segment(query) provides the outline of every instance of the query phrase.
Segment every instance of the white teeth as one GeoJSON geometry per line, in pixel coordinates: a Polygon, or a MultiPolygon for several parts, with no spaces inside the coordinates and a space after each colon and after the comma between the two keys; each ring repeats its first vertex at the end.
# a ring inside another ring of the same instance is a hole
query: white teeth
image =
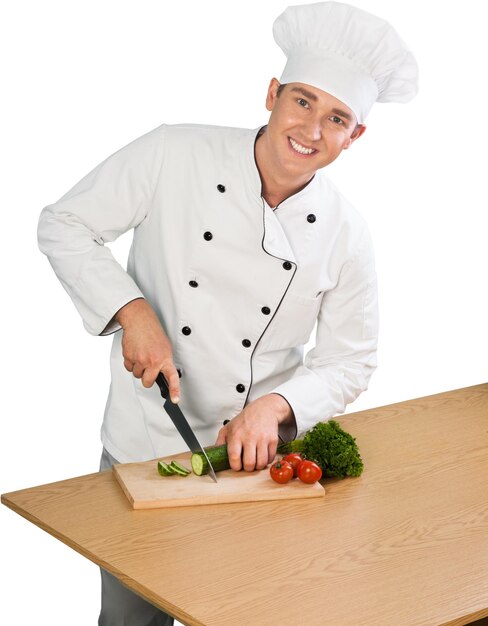
{"type": "Polygon", "coordinates": [[[290,137],[289,140],[294,150],[302,154],[310,154],[315,151],[311,148],[306,148],[295,141],[290,137]]]}

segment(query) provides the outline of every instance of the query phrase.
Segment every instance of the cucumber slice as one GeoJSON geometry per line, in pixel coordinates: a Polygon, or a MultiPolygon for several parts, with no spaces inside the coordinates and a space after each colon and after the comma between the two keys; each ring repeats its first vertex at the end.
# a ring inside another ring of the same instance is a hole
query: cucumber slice
{"type": "MultiPolygon", "coordinates": [[[[215,472],[222,471],[230,468],[227,452],[227,445],[226,444],[219,446],[213,446],[205,447],[205,451],[211,464],[215,472]]],[[[209,473],[209,467],[205,455],[197,451],[196,453],[192,454],[191,461],[192,468],[194,473],[199,476],[209,473]]]]}
{"type": "Polygon", "coordinates": [[[191,463],[193,471],[195,475],[200,476],[208,472],[208,464],[204,456],[200,453],[193,453],[191,459],[191,463]],[[206,468],[207,472],[204,472],[206,468]]]}
{"type": "Polygon", "coordinates": [[[169,466],[171,470],[180,475],[185,476],[190,475],[191,471],[176,461],[172,460],[169,466]]]}
{"type": "Polygon", "coordinates": [[[175,470],[174,472],[173,470],[170,465],[169,465],[163,461],[158,461],[158,471],[161,476],[171,476],[175,474],[175,470]]]}

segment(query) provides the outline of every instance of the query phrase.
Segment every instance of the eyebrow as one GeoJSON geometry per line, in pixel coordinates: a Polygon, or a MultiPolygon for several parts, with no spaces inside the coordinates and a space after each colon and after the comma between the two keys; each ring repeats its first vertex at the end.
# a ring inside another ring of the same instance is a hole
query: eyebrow
{"type": "Polygon", "coordinates": [[[334,108],[333,107],[332,112],[338,115],[343,117],[349,121],[353,122],[353,118],[352,115],[342,109],[334,108]]]}
{"type": "Polygon", "coordinates": [[[294,87],[289,91],[300,93],[309,99],[316,102],[319,99],[315,95],[307,90],[300,87],[294,87]]]}
{"type": "MultiPolygon", "coordinates": [[[[300,93],[310,100],[315,102],[319,101],[318,100],[317,96],[311,92],[301,87],[294,87],[289,91],[300,93]]],[[[333,108],[332,113],[336,114],[343,117],[352,123],[353,119],[351,114],[341,109],[337,108],[333,108]]]]}

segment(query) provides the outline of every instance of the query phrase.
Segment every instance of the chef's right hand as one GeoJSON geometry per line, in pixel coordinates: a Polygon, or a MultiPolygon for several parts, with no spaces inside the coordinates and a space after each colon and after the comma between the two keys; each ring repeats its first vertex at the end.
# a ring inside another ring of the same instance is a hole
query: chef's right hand
{"type": "Polygon", "coordinates": [[[171,401],[177,404],[180,394],[179,376],[173,361],[172,346],[155,312],[145,299],[139,298],[128,303],[117,312],[115,318],[123,328],[122,349],[125,368],[141,381],[144,387],[148,388],[153,385],[158,374],[162,372],[168,383],[171,401]]]}

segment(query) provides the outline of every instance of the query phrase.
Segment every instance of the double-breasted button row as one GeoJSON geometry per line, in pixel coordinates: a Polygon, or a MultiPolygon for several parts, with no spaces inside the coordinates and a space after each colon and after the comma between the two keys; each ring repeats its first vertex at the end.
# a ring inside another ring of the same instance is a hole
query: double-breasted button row
{"type": "MultiPolygon", "coordinates": [[[[202,234],[205,241],[210,241],[213,239],[213,235],[210,231],[206,231],[202,234]]],[[[236,385],[236,391],[239,393],[244,393],[246,390],[245,384],[240,383],[236,385]]],[[[248,348],[252,346],[252,341],[246,338],[241,341],[243,347],[248,348]]],[[[187,336],[191,334],[191,328],[187,326],[182,327],[182,333],[187,336]]],[[[271,313],[271,309],[266,306],[261,307],[261,311],[264,315],[268,315],[271,313]]],[[[217,190],[221,193],[225,193],[226,189],[225,185],[221,184],[217,184],[217,190]]],[[[196,280],[190,280],[188,285],[196,289],[199,285],[196,280]]],[[[289,268],[285,267],[286,263],[282,265],[287,269],[291,269],[291,265],[287,262],[290,266],[289,268]]]]}

